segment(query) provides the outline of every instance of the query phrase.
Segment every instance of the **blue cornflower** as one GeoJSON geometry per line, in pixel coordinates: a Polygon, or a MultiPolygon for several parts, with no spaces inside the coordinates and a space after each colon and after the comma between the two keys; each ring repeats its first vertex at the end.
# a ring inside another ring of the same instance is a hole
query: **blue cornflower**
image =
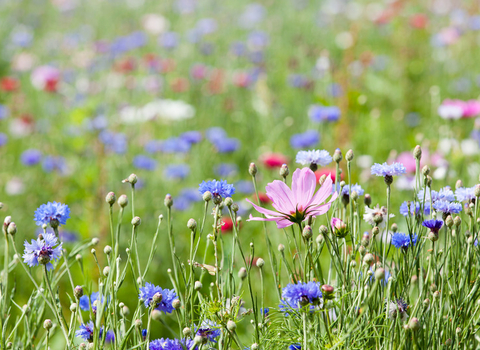
{"type": "MultiPolygon", "coordinates": [[[[353,193],[354,190],[360,196],[364,194],[364,191],[359,184],[354,184],[350,186],[353,193]]],[[[342,189],[342,190],[341,194],[349,196],[350,194],[350,190],[349,185],[345,185],[342,189]]]]}
{"type": "Polygon", "coordinates": [[[267,308],[261,308],[261,310],[260,310],[262,314],[266,317],[269,315],[270,310],[267,306],[267,308]]]}
{"type": "Polygon", "coordinates": [[[213,143],[218,152],[223,153],[230,153],[236,151],[240,146],[240,142],[238,139],[234,138],[221,138],[223,139],[219,139],[214,142],[213,143]]]}
{"type": "Polygon", "coordinates": [[[376,163],[371,167],[371,173],[372,175],[383,176],[395,176],[403,174],[406,172],[406,168],[400,163],[395,162],[389,166],[386,162],[382,164],[376,163]]]}
{"type": "Polygon", "coordinates": [[[455,196],[453,192],[450,187],[447,186],[439,190],[438,192],[434,190],[431,190],[431,199],[430,197],[430,193],[428,190],[426,194],[425,194],[424,193],[424,189],[420,190],[418,193],[417,197],[422,201],[423,201],[424,194],[426,202],[431,200],[434,203],[439,200],[442,200],[450,202],[455,201],[455,196]]]}
{"type": "Polygon", "coordinates": [[[141,335],[142,333],[142,337],[145,341],[145,339],[147,335],[147,329],[142,329],[141,335]]]}
{"type": "Polygon", "coordinates": [[[404,233],[397,232],[392,235],[391,243],[397,248],[401,248],[406,249],[411,245],[409,244],[413,243],[413,245],[416,245],[418,237],[417,233],[413,235],[411,241],[409,235],[404,233]]]}
{"type": "MultiPolygon", "coordinates": [[[[408,202],[406,201],[401,204],[399,212],[404,216],[417,215],[421,214],[420,213],[420,203],[418,202],[408,202]]],[[[430,212],[430,202],[426,202],[424,205],[424,214],[429,216],[430,212]]]]}
{"type": "Polygon", "coordinates": [[[436,210],[444,213],[445,214],[460,213],[462,210],[462,206],[460,203],[450,202],[446,201],[448,200],[436,200],[438,201],[434,202],[433,206],[436,210]]]}
{"type": "Polygon", "coordinates": [[[197,202],[202,200],[202,197],[198,191],[198,189],[196,188],[185,188],[180,191],[179,196],[183,197],[192,202],[197,202]]]}
{"type": "Polygon", "coordinates": [[[472,200],[476,198],[475,193],[474,195],[475,186],[469,188],[465,188],[463,187],[456,189],[455,194],[457,201],[461,202],[468,201],[472,200]]]}
{"type": "Polygon", "coordinates": [[[175,138],[170,138],[165,140],[161,143],[159,151],[163,152],[164,153],[188,153],[191,147],[191,144],[183,139],[173,137],[175,138]]]}
{"type": "Polygon", "coordinates": [[[297,343],[289,345],[288,350],[301,350],[302,348],[300,344],[297,343]]]}
{"type": "Polygon", "coordinates": [[[319,303],[322,296],[320,288],[320,284],[317,282],[308,282],[306,283],[300,282],[296,284],[289,284],[283,288],[282,294],[282,298],[291,306],[295,308],[299,308],[305,305],[310,304],[315,304],[319,303]]]}
{"type": "Polygon", "coordinates": [[[208,338],[208,340],[212,342],[216,342],[216,338],[221,334],[220,326],[213,321],[209,320],[204,320],[200,326],[199,327],[195,326],[195,334],[204,338],[208,338]]]}
{"type": "Polygon", "coordinates": [[[159,44],[162,46],[167,49],[171,49],[175,48],[178,44],[179,39],[179,35],[175,32],[166,32],[162,34],[162,35],[159,39],[159,44]]]}
{"type": "Polygon", "coordinates": [[[90,342],[93,341],[94,325],[92,321],[90,321],[86,324],[81,324],[79,328],[80,329],[76,331],[75,336],[81,338],[86,341],[90,342]]]}
{"type": "Polygon", "coordinates": [[[157,310],[162,311],[166,313],[172,313],[174,309],[172,303],[177,297],[175,290],[163,289],[153,284],[146,282],[145,287],[141,287],[140,290],[139,299],[144,299],[144,304],[147,308],[149,307],[153,297],[157,293],[162,294],[162,299],[156,308],[157,310]]]}
{"type": "Polygon", "coordinates": [[[327,106],[315,105],[311,105],[308,110],[308,115],[311,120],[315,122],[322,122],[327,121],[332,122],[336,121],[340,118],[341,112],[339,108],[335,106],[327,106]]]}
{"type": "Polygon", "coordinates": [[[164,170],[164,174],[166,178],[171,179],[183,179],[187,177],[190,171],[190,167],[186,164],[169,164],[164,170]]]}
{"type": "Polygon", "coordinates": [[[29,267],[37,266],[40,264],[46,265],[47,270],[53,269],[53,264],[49,261],[53,260],[55,261],[61,257],[62,253],[62,243],[55,247],[58,243],[57,238],[54,233],[45,233],[40,237],[35,240],[32,239],[30,245],[26,240],[24,243],[25,248],[23,257],[25,263],[27,263],[29,267]]]}
{"type": "Polygon", "coordinates": [[[24,165],[31,166],[37,164],[41,161],[42,154],[39,150],[35,149],[28,149],[21,154],[21,161],[24,165]]]}
{"type": "Polygon", "coordinates": [[[309,151],[299,151],[296,156],[296,162],[305,165],[315,164],[316,165],[325,166],[332,162],[332,158],[327,150],[311,150],[309,151]]]}
{"type": "Polygon", "coordinates": [[[225,138],[229,137],[228,136],[226,132],[223,128],[219,127],[212,127],[208,129],[207,129],[205,133],[206,139],[213,143],[214,143],[218,140],[225,138]]]}
{"type": "Polygon", "coordinates": [[[114,133],[108,130],[104,130],[99,133],[98,137],[101,143],[105,145],[106,150],[119,154],[124,154],[127,150],[127,138],[125,134],[119,133],[114,133]]]}
{"type": "Polygon", "coordinates": [[[182,133],[179,137],[180,139],[185,141],[191,144],[195,144],[200,142],[202,139],[202,134],[198,131],[189,131],[182,133]]]}
{"type": "Polygon", "coordinates": [[[68,206],[69,205],[58,203],[54,201],[53,203],[49,202],[47,204],[43,204],[35,211],[34,220],[36,221],[36,225],[41,226],[45,224],[53,226],[65,225],[67,220],[70,216],[70,210],[68,206]]]}
{"type": "MultiPolygon", "coordinates": [[[[90,299],[88,295],[83,295],[79,300],[79,305],[80,309],[84,311],[88,311],[90,309],[90,305],[92,305],[92,309],[95,313],[97,308],[95,304],[94,306],[95,301],[100,300],[98,299],[99,293],[100,292],[95,292],[91,293],[90,297],[90,299]]],[[[104,296],[102,296],[99,303],[103,303],[104,299],[104,296]]]]}
{"type": "Polygon", "coordinates": [[[290,139],[290,143],[293,148],[297,149],[304,148],[308,148],[314,146],[320,142],[320,137],[318,132],[314,130],[307,130],[306,132],[298,134],[294,134],[290,139]]]}
{"type": "Polygon", "coordinates": [[[138,155],[133,158],[133,163],[132,161],[133,166],[137,168],[138,169],[142,169],[152,171],[156,169],[157,165],[157,161],[154,159],[144,155],[138,155]]]}
{"type": "Polygon", "coordinates": [[[432,220],[427,220],[422,223],[423,226],[429,228],[432,232],[436,233],[440,232],[439,231],[442,227],[444,222],[442,220],[430,219],[432,220]]]}
{"type": "Polygon", "coordinates": [[[115,334],[113,330],[108,330],[106,334],[105,341],[107,343],[112,343],[115,339],[115,334]]]}
{"type": "Polygon", "coordinates": [[[228,184],[226,180],[222,180],[218,181],[214,179],[214,180],[208,182],[204,181],[199,185],[199,190],[201,194],[203,194],[208,191],[212,193],[212,195],[217,196],[219,196],[223,198],[230,197],[235,193],[235,189],[233,185],[229,184],[228,184]]]}
{"type": "Polygon", "coordinates": [[[149,349],[152,350],[178,350],[191,349],[194,344],[193,340],[187,338],[180,340],[176,339],[160,338],[162,339],[157,339],[150,342],[149,345],[149,349]]]}
{"type": "Polygon", "coordinates": [[[66,161],[64,157],[59,157],[48,155],[43,158],[42,163],[42,167],[45,172],[49,173],[56,170],[57,171],[62,174],[65,174],[67,170],[66,161]]]}
{"type": "Polygon", "coordinates": [[[226,177],[236,175],[238,172],[238,167],[236,164],[232,163],[224,163],[217,165],[215,168],[215,172],[218,176],[222,177],[226,177]]]}

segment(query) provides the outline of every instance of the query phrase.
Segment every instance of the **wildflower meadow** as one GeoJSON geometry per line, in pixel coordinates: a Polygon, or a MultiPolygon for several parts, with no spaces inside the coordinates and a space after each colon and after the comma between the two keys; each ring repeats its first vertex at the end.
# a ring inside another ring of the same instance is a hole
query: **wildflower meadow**
{"type": "Polygon", "coordinates": [[[0,211],[3,221],[0,249],[0,349],[224,350],[407,349],[480,349],[480,69],[480,4],[476,1],[430,0],[259,0],[255,2],[202,0],[0,0],[0,211]]]}

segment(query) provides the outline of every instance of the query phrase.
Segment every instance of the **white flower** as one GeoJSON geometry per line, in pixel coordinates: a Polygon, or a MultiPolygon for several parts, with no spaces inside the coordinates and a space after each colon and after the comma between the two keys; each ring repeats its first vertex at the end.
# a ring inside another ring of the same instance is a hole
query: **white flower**
{"type": "Polygon", "coordinates": [[[452,105],[440,105],[438,108],[438,113],[441,118],[446,119],[459,119],[461,118],[463,114],[463,110],[461,107],[452,105]]]}
{"type": "Polygon", "coordinates": [[[146,14],[146,15],[142,17],[142,25],[145,31],[153,35],[159,35],[167,31],[169,27],[169,21],[164,17],[158,14],[146,14]]]}
{"type": "Polygon", "coordinates": [[[158,119],[164,121],[178,121],[192,118],[195,114],[195,110],[194,107],[180,100],[173,100],[165,99],[163,100],[156,100],[151,102],[140,108],[131,106],[125,107],[120,111],[120,120],[125,124],[133,124],[146,122],[154,119],[158,119]]]}
{"type": "MultiPolygon", "coordinates": [[[[381,209],[377,203],[377,206],[373,208],[369,208],[368,206],[365,206],[365,212],[363,216],[363,219],[368,223],[372,225],[375,225],[375,217],[381,217],[382,219],[383,220],[376,225],[380,228],[384,228],[386,224],[386,218],[387,212],[386,208],[382,206],[381,209]]],[[[395,216],[394,214],[389,214],[390,219],[391,218],[395,216]]]]}

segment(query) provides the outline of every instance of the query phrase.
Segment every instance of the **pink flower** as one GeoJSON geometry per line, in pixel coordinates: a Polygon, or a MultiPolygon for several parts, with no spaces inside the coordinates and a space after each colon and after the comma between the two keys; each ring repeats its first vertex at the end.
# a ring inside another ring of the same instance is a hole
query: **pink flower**
{"type": "Polygon", "coordinates": [[[329,201],[325,202],[332,193],[332,181],[329,176],[315,194],[317,180],[313,171],[306,167],[306,168],[295,170],[292,177],[292,186],[291,190],[283,181],[276,180],[266,186],[266,194],[272,202],[272,206],[278,211],[269,210],[256,205],[247,199],[248,202],[252,204],[257,211],[265,215],[265,218],[255,217],[250,216],[249,221],[275,221],[278,228],[284,228],[303,221],[309,217],[314,217],[324,214],[330,209],[332,202],[336,199],[338,194],[334,192],[329,201]]]}
{"type": "Polygon", "coordinates": [[[31,81],[33,86],[37,89],[51,92],[55,92],[57,88],[57,85],[60,79],[60,70],[52,66],[44,65],[46,66],[39,66],[32,72],[31,77],[31,81]]]}
{"type": "Polygon", "coordinates": [[[342,220],[338,218],[332,217],[331,220],[331,225],[332,229],[337,237],[342,238],[343,238],[348,234],[348,230],[347,226],[342,220]]]}
{"type": "Polygon", "coordinates": [[[461,100],[445,99],[439,107],[438,111],[440,116],[445,119],[458,119],[462,117],[465,118],[470,118],[476,116],[480,113],[480,101],[472,99],[473,100],[463,101],[461,100]]]}

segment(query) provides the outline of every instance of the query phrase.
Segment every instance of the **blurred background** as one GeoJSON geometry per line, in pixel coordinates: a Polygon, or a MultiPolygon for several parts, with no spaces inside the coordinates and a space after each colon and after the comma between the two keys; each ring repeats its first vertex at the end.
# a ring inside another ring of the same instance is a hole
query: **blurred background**
{"type": "MultiPolygon", "coordinates": [[[[165,215],[164,198],[167,193],[173,196],[174,227],[181,256],[190,236],[185,224],[190,217],[200,220],[204,211],[197,185],[204,180],[224,179],[235,185],[241,215],[246,219],[251,208],[243,199],[255,197],[247,165],[253,161],[259,168],[258,180],[261,193],[267,183],[279,178],[278,169],[284,162],[294,171],[296,152],[309,149],[354,150],[353,183],[357,182],[373,197],[373,204],[385,204],[384,182],[370,177],[370,165],[397,160],[406,165],[409,174],[394,181],[394,207],[412,198],[414,162],[410,152],[417,143],[423,147],[423,163],[431,166],[436,190],[461,178],[467,187],[478,183],[480,127],[478,102],[480,81],[480,5],[478,1],[346,1],[268,0],[255,2],[198,0],[155,1],[141,0],[0,0],[0,201],[4,203],[3,215],[12,215],[18,227],[17,246],[39,234],[32,215],[37,207],[51,200],[68,204],[72,211],[70,220],[60,232],[68,250],[76,241],[99,236],[102,246],[108,242],[108,207],[104,200],[107,191],[130,195],[130,187],[120,181],[133,172],[138,175],[136,212],[143,219],[138,241],[148,249],[160,213],[165,215]]],[[[155,285],[167,280],[165,272],[170,262],[166,245],[160,245],[149,278],[155,285]]],[[[242,223],[242,242],[263,245],[262,224],[242,223]]],[[[316,172],[320,175],[334,170],[334,163],[316,172]]],[[[231,225],[226,218],[223,232],[230,235],[231,225]]],[[[18,285],[18,298],[30,286],[18,285]]],[[[271,235],[275,247],[284,238],[271,235]]],[[[161,226],[161,237],[166,240],[166,225],[161,226]]],[[[124,296],[132,295],[133,288],[126,288],[124,296]]],[[[95,268],[86,273],[95,279],[95,268]]],[[[261,194],[261,201],[268,206],[268,199],[261,194]]]]}

